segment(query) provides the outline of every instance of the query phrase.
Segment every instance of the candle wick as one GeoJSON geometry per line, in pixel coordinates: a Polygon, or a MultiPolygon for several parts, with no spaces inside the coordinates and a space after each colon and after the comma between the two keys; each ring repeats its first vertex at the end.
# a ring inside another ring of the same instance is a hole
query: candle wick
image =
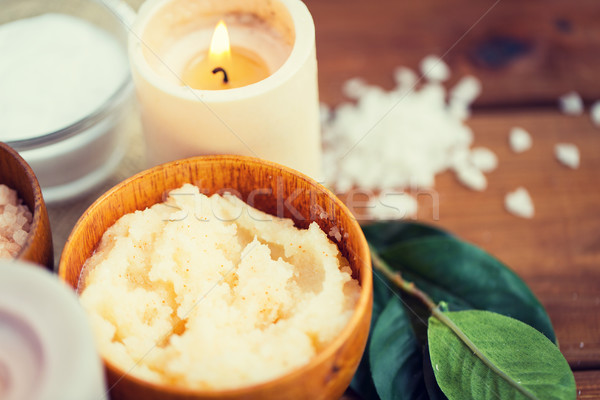
{"type": "Polygon", "coordinates": [[[227,73],[224,68],[220,67],[219,67],[212,69],[212,73],[215,74],[219,72],[222,72],[223,74],[223,83],[227,84],[229,80],[228,77],[227,73]]]}

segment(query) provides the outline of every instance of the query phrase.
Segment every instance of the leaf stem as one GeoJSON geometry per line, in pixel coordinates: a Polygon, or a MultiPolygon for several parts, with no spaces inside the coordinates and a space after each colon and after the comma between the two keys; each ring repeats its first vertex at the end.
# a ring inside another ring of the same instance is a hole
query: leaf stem
{"type": "Polygon", "coordinates": [[[404,280],[399,272],[393,271],[379,255],[377,251],[371,245],[370,247],[372,260],[374,268],[382,273],[401,290],[419,299],[433,314],[433,310],[437,308],[437,306],[433,300],[425,293],[416,287],[414,283],[404,280]]]}
{"type": "Polygon", "coordinates": [[[533,400],[537,400],[537,398],[501,370],[481,352],[481,351],[469,338],[439,307],[427,294],[416,287],[414,283],[403,279],[400,272],[394,271],[379,255],[376,249],[370,246],[372,262],[374,268],[382,273],[401,290],[419,299],[430,311],[432,315],[451,330],[484,364],[508,383],[515,388],[526,397],[533,400]]]}

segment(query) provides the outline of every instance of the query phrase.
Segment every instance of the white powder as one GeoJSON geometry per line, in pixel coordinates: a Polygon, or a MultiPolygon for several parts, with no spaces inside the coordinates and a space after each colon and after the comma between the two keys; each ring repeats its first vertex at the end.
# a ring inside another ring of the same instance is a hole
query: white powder
{"type": "Polygon", "coordinates": [[[530,149],[532,146],[532,139],[530,135],[527,131],[522,128],[518,127],[513,127],[509,134],[509,143],[512,150],[517,153],[520,153],[530,149]]]}
{"type": "Polygon", "coordinates": [[[583,113],[584,109],[583,101],[577,92],[573,91],[566,94],[559,98],[559,107],[564,114],[571,115],[580,115],[583,113]]]}
{"type": "Polygon", "coordinates": [[[534,215],[534,207],[533,202],[527,190],[522,187],[520,187],[513,192],[508,193],[505,197],[505,208],[511,213],[517,216],[525,218],[532,218],[534,215]]]}
{"type": "Polygon", "coordinates": [[[113,95],[126,78],[128,71],[126,55],[121,45],[107,32],[81,19],[61,14],[46,14],[37,17],[19,20],[0,26],[0,112],[0,140],[6,141],[26,139],[46,134],[65,127],[85,117],[96,110],[113,95]]]}
{"type": "Polygon", "coordinates": [[[590,116],[592,121],[594,125],[600,127],[600,101],[595,101],[597,102],[593,103],[590,109],[590,116]]]}
{"type": "MultiPolygon", "coordinates": [[[[393,189],[413,187],[433,187],[436,174],[449,169],[454,170],[459,180],[471,189],[482,190],[488,185],[483,173],[495,169],[498,158],[489,150],[477,149],[472,155],[470,148],[473,138],[472,130],[463,122],[469,116],[469,106],[481,91],[481,85],[475,77],[463,77],[450,92],[449,101],[445,88],[438,82],[448,78],[450,73],[447,66],[436,56],[428,56],[421,62],[421,68],[429,80],[414,88],[419,82],[415,72],[405,67],[398,68],[393,72],[397,87],[388,92],[379,87],[367,84],[364,80],[356,78],[350,80],[342,87],[346,96],[357,101],[342,104],[332,111],[323,106],[323,128],[325,179],[327,183],[334,186],[337,192],[346,192],[356,186],[366,189],[389,192],[393,189]]],[[[407,199],[408,195],[404,194],[404,200],[395,208],[372,207],[370,211],[374,217],[389,216],[396,218],[403,214],[410,216],[416,208],[416,202],[407,199]]]]}
{"type": "Polygon", "coordinates": [[[580,162],[580,156],[578,147],[576,145],[568,143],[560,143],[555,145],[555,155],[559,162],[573,169],[578,169],[580,162]]]}

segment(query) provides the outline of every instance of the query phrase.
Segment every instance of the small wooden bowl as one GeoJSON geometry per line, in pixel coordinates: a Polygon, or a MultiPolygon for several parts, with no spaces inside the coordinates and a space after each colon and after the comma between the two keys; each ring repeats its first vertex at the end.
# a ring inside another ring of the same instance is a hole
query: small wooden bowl
{"type": "Polygon", "coordinates": [[[4,184],[17,191],[18,195],[29,208],[33,218],[29,234],[25,244],[16,259],[32,262],[44,266],[52,271],[54,266],[53,249],[50,225],[47,211],[40,186],[34,172],[24,159],[13,149],[5,143],[0,142],[0,183],[4,184]]]}
{"type": "Polygon", "coordinates": [[[306,365],[272,381],[232,390],[197,391],[152,384],[128,375],[105,359],[108,382],[112,399],[180,400],[185,399],[338,399],[348,386],[364,351],[370,324],[372,301],[372,274],[369,249],[361,228],[344,204],[327,189],[313,180],[289,168],[255,158],[235,156],[206,156],[171,162],[140,173],[114,187],[97,200],[82,216],[75,226],[64,248],[59,267],[59,276],[74,288],[77,287],[83,264],[93,252],[105,230],[116,222],[122,215],[146,208],[164,200],[165,193],[186,183],[194,184],[210,193],[234,192],[247,202],[250,195],[255,207],[268,213],[293,219],[297,227],[305,228],[315,220],[325,232],[337,226],[343,237],[338,246],[351,265],[354,277],[359,279],[362,289],[355,313],[339,336],[306,365]],[[320,218],[324,211],[327,215],[326,219],[320,218]]]}

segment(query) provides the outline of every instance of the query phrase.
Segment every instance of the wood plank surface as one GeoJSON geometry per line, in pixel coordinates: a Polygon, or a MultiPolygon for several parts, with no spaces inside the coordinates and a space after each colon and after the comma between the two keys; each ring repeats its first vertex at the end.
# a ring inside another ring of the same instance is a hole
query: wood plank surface
{"type": "Polygon", "coordinates": [[[456,76],[472,73],[482,80],[486,89],[477,103],[481,105],[511,105],[554,104],[559,96],[571,90],[578,90],[588,102],[600,99],[600,50],[600,5],[597,0],[564,1],[560,0],[457,0],[453,1],[431,0],[408,1],[388,0],[305,0],[316,23],[321,96],[327,103],[337,103],[343,100],[338,88],[346,79],[356,76],[364,77],[371,82],[388,88],[392,86],[391,71],[401,64],[415,69],[423,57],[429,54],[444,55],[456,76]]]}

